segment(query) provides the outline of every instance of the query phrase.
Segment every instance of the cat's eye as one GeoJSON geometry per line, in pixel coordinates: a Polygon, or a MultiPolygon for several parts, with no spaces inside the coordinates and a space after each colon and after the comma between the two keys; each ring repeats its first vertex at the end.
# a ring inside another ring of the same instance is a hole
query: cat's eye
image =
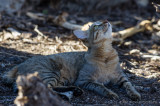
{"type": "Polygon", "coordinates": [[[96,25],[93,27],[96,29],[99,27],[96,25]]]}

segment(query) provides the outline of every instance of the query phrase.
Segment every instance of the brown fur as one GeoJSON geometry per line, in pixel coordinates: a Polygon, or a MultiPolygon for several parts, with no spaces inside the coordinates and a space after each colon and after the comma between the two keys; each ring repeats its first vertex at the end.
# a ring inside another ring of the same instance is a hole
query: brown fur
{"type": "Polygon", "coordinates": [[[86,52],[74,52],[62,53],[51,55],[46,56],[34,57],[21,64],[17,66],[18,70],[16,74],[11,75],[13,70],[11,70],[8,74],[8,75],[17,77],[18,75],[22,75],[35,72],[37,71],[40,77],[43,81],[49,88],[53,88],[58,86],[62,86],[75,85],[85,89],[90,90],[103,96],[106,97],[110,96],[114,98],[118,98],[118,95],[116,94],[112,91],[104,86],[110,82],[114,84],[120,85],[124,87],[126,90],[128,95],[134,100],[138,100],[142,97],[140,95],[134,88],[125,76],[120,68],[118,55],[116,51],[112,46],[112,37],[111,35],[112,31],[111,26],[108,22],[104,21],[106,22],[96,22],[91,26],[90,26],[89,30],[85,31],[76,30],[74,33],[77,37],[84,40],[86,45],[88,46],[88,51],[86,52]]]}

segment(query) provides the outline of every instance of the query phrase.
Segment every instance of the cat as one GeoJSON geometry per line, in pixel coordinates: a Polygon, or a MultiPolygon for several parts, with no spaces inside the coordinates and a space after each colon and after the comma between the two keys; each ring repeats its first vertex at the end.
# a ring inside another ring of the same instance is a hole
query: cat
{"type": "Polygon", "coordinates": [[[111,90],[106,87],[105,85],[106,85],[111,82],[111,83],[119,85],[123,87],[126,91],[129,97],[133,100],[140,100],[141,96],[132,85],[124,74],[120,66],[119,61],[118,53],[116,51],[112,46],[112,28],[111,24],[107,21],[97,21],[90,26],[88,30],[77,30],[73,31],[74,35],[78,38],[81,39],[88,48],[88,51],[80,52],[67,52],[44,56],[39,56],[33,57],[27,60],[19,65],[16,66],[4,75],[4,77],[7,82],[11,82],[14,83],[19,74],[20,75],[28,75],[26,74],[31,73],[38,72],[39,76],[46,85],[51,89],[53,89],[57,87],[69,86],[73,85],[74,86],[80,87],[80,88],[92,91],[102,96],[107,97],[118,98],[118,95],[111,90]]]}

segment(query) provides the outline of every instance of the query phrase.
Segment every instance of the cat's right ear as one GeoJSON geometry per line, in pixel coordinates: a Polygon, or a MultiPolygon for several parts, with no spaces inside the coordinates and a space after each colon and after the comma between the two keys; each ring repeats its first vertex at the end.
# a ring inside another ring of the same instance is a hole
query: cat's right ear
{"type": "Polygon", "coordinates": [[[80,39],[84,39],[88,38],[88,36],[87,31],[78,30],[74,30],[73,32],[76,37],[80,39]]]}

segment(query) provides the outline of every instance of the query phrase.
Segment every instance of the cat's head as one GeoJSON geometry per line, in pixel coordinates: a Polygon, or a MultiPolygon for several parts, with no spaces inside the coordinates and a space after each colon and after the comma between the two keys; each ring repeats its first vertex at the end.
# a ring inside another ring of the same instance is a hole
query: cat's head
{"type": "Polygon", "coordinates": [[[80,30],[76,30],[73,32],[76,37],[80,39],[82,39],[82,42],[83,40],[86,46],[89,46],[97,44],[106,42],[111,43],[112,41],[112,28],[111,24],[107,21],[98,21],[94,23],[89,27],[89,29],[85,31],[80,30]]]}

